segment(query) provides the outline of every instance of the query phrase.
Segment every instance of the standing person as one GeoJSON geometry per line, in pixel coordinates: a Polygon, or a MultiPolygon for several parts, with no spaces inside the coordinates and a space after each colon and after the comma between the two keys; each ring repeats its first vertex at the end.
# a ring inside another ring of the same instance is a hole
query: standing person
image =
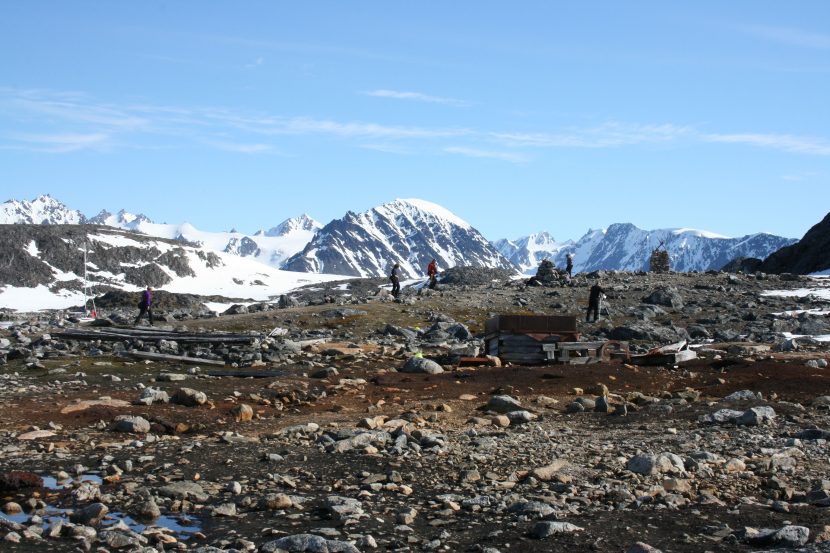
{"type": "Polygon", "coordinates": [[[427,269],[427,273],[429,278],[429,289],[435,289],[437,285],[437,263],[435,259],[433,259],[429,264],[427,269]]]}
{"type": "Polygon", "coordinates": [[[566,270],[570,278],[572,276],[573,264],[573,255],[569,252],[566,257],[566,270]]]}
{"type": "Polygon", "coordinates": [[[594,312],[594,322],[598,321],[599,317],[599,309],[600,301],[604,294],[604,290],[600,285],[600,280],[597,280],[595,284],[590,288],[589,297],[589,304],[586,316],[586,322],[591,322],[590,319],[592,311],[594,312]]]}
{"type": "Polygon", "coordinates": [[[133,324],[137,325],[145,313],[147,313],[149,321],[149,325],[153,327],[152,300],[152,288],[149,286],[143,291],[141,300],[138,305],[140,311],[133,324]]]}
{"type": "Polygon", "coordinates": [[[397,299],[400,293],[399,274],[399,264],[395,263],[392,268],[391,273],[389,278],[392,283],[392,288],[391,292],[393,296],[397,299]]]}

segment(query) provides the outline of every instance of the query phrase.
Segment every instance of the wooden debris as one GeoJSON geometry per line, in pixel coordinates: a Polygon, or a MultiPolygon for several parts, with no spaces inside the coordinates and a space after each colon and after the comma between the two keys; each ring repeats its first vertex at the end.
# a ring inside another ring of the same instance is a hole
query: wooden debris
{"type": "Polygon", "coordinates": [[[165,361],[178,362],[190,364],[218,366],[225,366],[225,362],[221,360],[216,360],[183,356],[180,356],[132,350],[125,353],[131,356],[141,359],[146,359],[156,361],[165,361]]]}

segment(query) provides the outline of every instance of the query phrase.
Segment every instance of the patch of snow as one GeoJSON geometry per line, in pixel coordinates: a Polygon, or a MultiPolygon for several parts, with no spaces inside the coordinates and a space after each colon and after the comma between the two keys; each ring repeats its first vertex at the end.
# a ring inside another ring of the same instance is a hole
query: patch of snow
{"type": "Polygon", "coordinates": [[[794,334],[787,332],[783,332],[782,336],[787,339],[795,339],[808,337],[816,341],[821,342],[830,342],[830,335],[814,335],[812,336],[808,335],[804,335],[794,334]]]}
{"type": "Polygon", "coordinates": [[[30,255],[34,257],[38,257],[40,253],[35,241],[33,239],[27,246],[26,250],[29,254],[30,255]]]}
{"type": "Polygon", "coordinates": [[[443,219],[463,228],[472,228],[471,225],[447,209],[437,204],[419,199],[400,199],[395,201],[395,203],[400,202],[407,203],[415,207],[420,210],[428,212],[438,218],[443,219]]]}
{"type": "Polygon", "coordinates": [[[56,294],[43,285],[39,285],[35,288],[6,286],[0,289],[0,303],[5,307],[18,311],[32,312],[47,309],[65,309],[72,306],[81,305],[84,300],[83,294],[79,292],[64,290],[56,294]]]}
{"type": "Polygon", "coordinates": [[[830,288],[803,288],[791,290],[769,290],[762,292],[761,296],[792,297],[804,297],[812,295],[823,299],[830,300],[830,288]]]}
{"type": "Polygon", "coordinates": [[[688,228],[679,228],[677,229],[672,229],[672,234],[676,235],[687,234],[694,236],[713,239],[730,239],[731,237],[703,230],[688,228]]]}

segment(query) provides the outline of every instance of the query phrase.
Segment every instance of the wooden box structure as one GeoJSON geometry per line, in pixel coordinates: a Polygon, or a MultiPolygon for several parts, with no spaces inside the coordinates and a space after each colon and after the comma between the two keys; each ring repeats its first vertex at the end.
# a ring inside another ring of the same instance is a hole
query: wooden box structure
{"type": "Polygon", "coordinates": [[[499,315],[485,321],[485,341],[487,354],[500,357],[502,361],[523,364],[549,363],[551,359],[549,352],[557,342],[575,342],[579,340],[576,317],[570,316],[507,315],[499,315]]]}

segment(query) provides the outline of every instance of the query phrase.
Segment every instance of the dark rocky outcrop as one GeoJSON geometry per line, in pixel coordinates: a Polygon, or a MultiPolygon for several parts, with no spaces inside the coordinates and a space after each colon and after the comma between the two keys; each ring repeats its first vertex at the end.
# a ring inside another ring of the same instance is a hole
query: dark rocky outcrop
{"type": "Polygon", "coordinates": [[[800,241],[795,244],[780,249],[765,259],[758,269],[770,273],[784,273],[807,274],[830,269],[830,213],[828,213],[823,220],[811,228],[800,241]]]}

